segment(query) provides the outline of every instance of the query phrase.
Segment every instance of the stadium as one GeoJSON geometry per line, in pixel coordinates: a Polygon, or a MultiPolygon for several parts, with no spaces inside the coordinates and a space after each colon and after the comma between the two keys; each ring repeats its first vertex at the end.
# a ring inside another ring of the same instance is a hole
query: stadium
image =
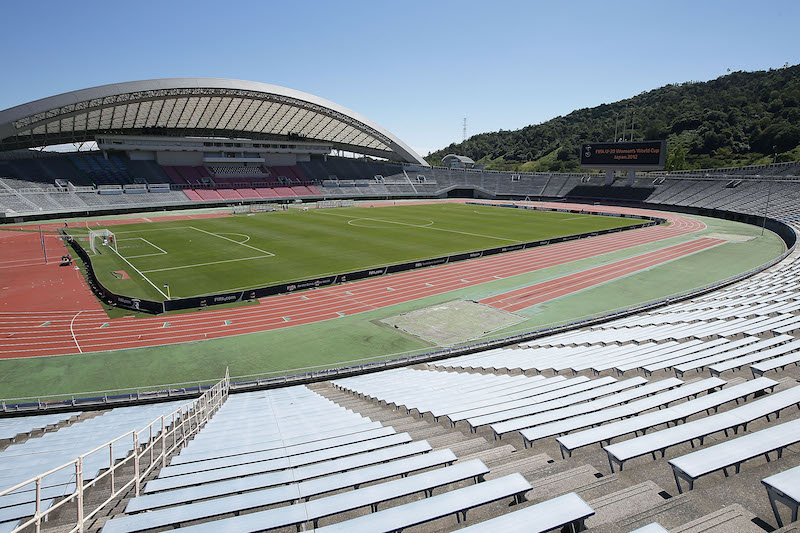
{"type": "Polygon", "coordinates": [[[265,83],[219,78],[168,78],[110,84],[56,95],[0,111],[0,373],[2,380],[0,531],[98,531],[116,533],[174,529],[242,531],[490,531],[705,532],[796,531],[800,478],[799,300],[795,287],[800,161],[696,170],[664,171],[666,141],[614,142],[583,138],[580,172],[489,171],[462,154],[449,154],[436,167],[388,130],[351,109],[308,93],[265,83]],[[66,152],[41,149],[64,144],[89,147],[66,152]]]}

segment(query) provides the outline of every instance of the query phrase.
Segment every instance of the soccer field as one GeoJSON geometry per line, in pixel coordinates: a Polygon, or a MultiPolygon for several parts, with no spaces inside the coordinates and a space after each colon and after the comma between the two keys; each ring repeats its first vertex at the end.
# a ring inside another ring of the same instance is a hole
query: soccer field
{"type": "MultiPolygon", "coordinates": [[[[357,207],[282,211],[215,218],[106,226],[115,234],[118,254],[100,244],[92,260],[97,277],[108,289],[119,294],[155,300],[166,299],[164,284],[168,284],[171,299],[247,289],[447,255],[636,224],[639,220],[570,213],[547,212],[463,204],[430,204],[387,207],[357,207]]],[[[88,251],[87,229],[69,230],[88,251]]]]}

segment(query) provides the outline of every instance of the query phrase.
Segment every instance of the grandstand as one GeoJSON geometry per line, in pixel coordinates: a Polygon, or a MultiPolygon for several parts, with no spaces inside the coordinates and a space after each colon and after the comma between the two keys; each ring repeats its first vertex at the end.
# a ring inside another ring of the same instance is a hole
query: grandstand
{"type": "MultiPolygon", "coordinates": [[[[0,420],[0,531],[160,531],[177,527],[201,530],[428,531],[550,531],[596,531],[751,532],[797,527],[800,426],[800,297],[795,284],[800,265],[792,237],[785,254],[745,279],[684,297],[487,349],[472,347],[453,354],[291,377],[233,382],[227,376],[211,387],[164,391],[162,400],[115,407],[102,395],[77,409],[74,403],[2,407],[9,416],[0,420]],[[197,397],[176,402],[172,394],[197,397]]],[[[163,207],[201,207],[301,200],[324,205],[350,205],[349,200],[471,198],[585,201],[665,208],[694,213],[762,217],[792,236],[800,221],[800,163],[637,175],[632,187],[616,182],[607,187],[593,174],[513,173],[470,168],[430,167],[393,135],[344,108],[309,95],[261,84],[237,85],[228,80],[163,80],[76,91],[73,101],[107,100],[94,111],[98,120],[146,90],[160,108],[186,107],[188,97],[251,99],[246,109],[285,104],[286,119],[250,132],[257,118],[234,109],[213,116],[248,126],[231,132],[218,123],[199,127],[207,137],[192,157],[159,156],[146,121],[160,114],[129,111],[107,115],[108,130],[86,128],[100,140],[100,150],[59,155],[27,152],[36,143],[74,140],[76,134],[39,123],[59,116],[64,102],[39,102],[28,116],[15,109],[0,112],[0,144],[8,151],[0,163],[0,207],[11,220],[81,213],[140,211],[163,207]],[[330,150],[346,148],[378,159],[333,157],[330,150]],[[127,122],[112,122],[133,113],[129,137],[120,134],[127,122]]],[[[177,145],[199,144],[176,118],[177,145]]]]}
{"type": "MultiPolygon", "coordinates": [[[[59,169],[77,156],[56,156],[37,160],[36,175],[19,171],[20,165],[4,167],[0,159],[0,207],[9,217],[36,214],[59,214],[125,207],[146,209],[164,204],[191,206],[201,203],[208,206],[268,199],[276,201],[346,197],[356,199],[471,197],[505,199],[558,199],[622,201],[659,205],[671,205],[757,214],[763,213],[770,188],[772,214],[777,218],[791,216],[793,202],[799,197],[800,165],[795,163],[758,166],[759,174],[753,174],[753,167],[730,168],[716,173],[682,171],[674,174],[652,173],[637,177],[632,188],[619,181],[610,186],[602,186],[602,180],[589,174],[519,173],[438,167],[426,168],[328,156],[281,167],[237,167],[175,166],[141,165],[147,162],[126,160],[123,155],[114,158],[121,164],[139,163],[138,173],[108,174],[107,180],[80,169],[68,179],[68,187],[60,187],[44,176],[57,176],[59,169]],[[118,185],[124,193],[114,198],[98,195],[106,185],[118,185]],[[138,199],[127,196],[141,191],[149,192],[138,199]],[[740,182],[736,187],[728,187],[733,180],[740,182]]],[[[82,154],[84,159],[103,160],[103,156],[82,154]]]]}

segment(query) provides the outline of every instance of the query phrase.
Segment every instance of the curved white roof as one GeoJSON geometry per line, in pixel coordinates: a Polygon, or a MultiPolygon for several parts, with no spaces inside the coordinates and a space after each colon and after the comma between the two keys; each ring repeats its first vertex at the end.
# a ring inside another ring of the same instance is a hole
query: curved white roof
{"type": "Polygon", "coordinates": [[[266,139],[283,138],[324,141],[335,148],[387,158],[391,160],[428,165],[420,156],[393,134],[354,111],[314,95],[283,87],[251,81],[211,78],[167,78],[112,84],[74,91],[38,100],[0,111],[0,150],[5,150],[93,140],[96,134],[134,134],[260,138],[266,139]]]}

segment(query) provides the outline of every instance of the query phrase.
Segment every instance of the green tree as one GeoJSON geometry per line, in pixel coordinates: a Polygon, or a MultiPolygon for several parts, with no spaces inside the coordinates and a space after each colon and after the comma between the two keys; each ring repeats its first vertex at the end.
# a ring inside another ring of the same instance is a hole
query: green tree
{"type": "Polygon", "coordinates": [[[668,151],[665,167],[666,170],[671,171],[682,170],[686,169],[686,155],[682,145],[678,145],[668,151]]]}

